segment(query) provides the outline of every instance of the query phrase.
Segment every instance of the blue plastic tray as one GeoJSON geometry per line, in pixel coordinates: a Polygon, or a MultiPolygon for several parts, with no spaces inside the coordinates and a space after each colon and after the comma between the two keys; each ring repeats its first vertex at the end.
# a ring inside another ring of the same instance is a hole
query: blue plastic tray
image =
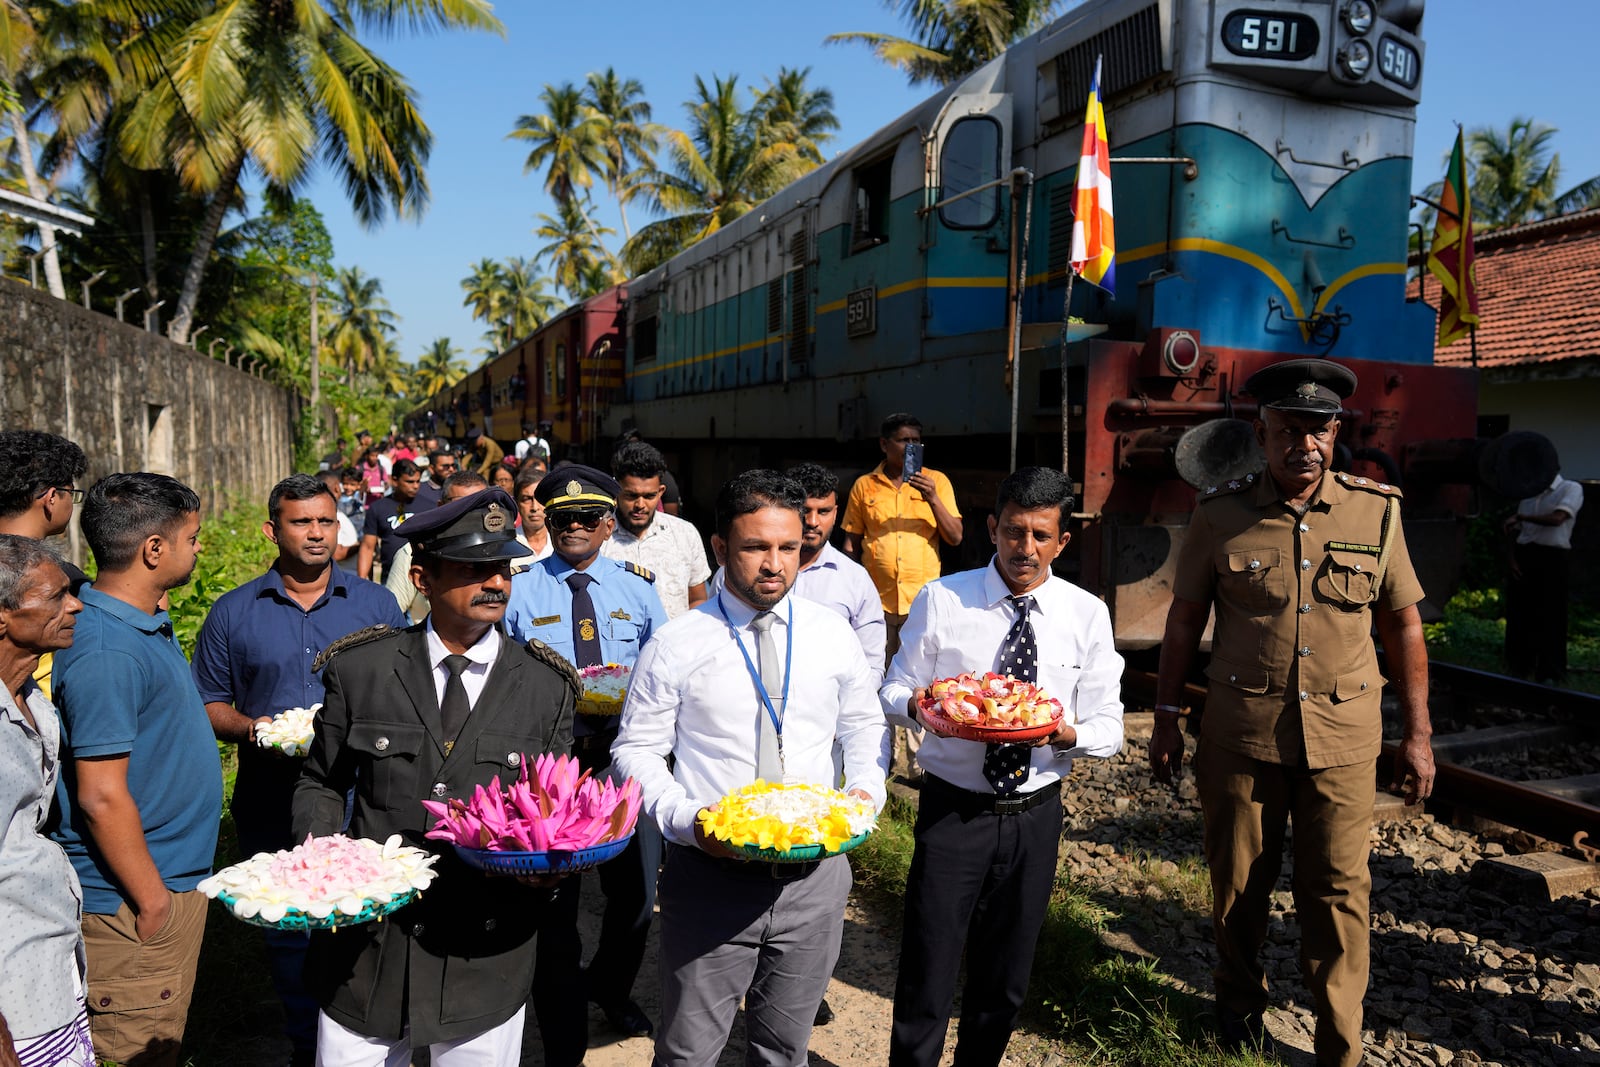
{"type": "Polygon", "coordinates": [[[621,854],[633,837],[631,833],[624,837],[585,849],[574,851],[555,850],[543,852],[499,851],[472,849],[458,845],[454,846],[457,855],[471,867],[489,873],[507,875],[524,875],[569,873],[592,868],[621,854]]]}
{"type": "Polygon", "coordinates": [[[865,841],[871,834],[870,830],[846,840],[839,849],[831,851],[819,844],[801,846],[785,851],[761,847],[754,845],[735,846],[724,844],[732,850],[750,859],[774,863],[794,863],[811,862],[851,851],[865,841]]]}
{"type": "Polygon", "coordinates": [[[225,891],[219,892],[216,899],[225,905],[233,917],[249,924],[272,929],[291,931],[327,930],[377,921],[410,903],[418,896],[418,891],[414,888],[393,898],[386,904],[378,905],[368,902],[360,914],[352,916],[336,910],[325,918],[316,918],[296,909],[290,909],[284,918],[276,922],[269,922],[257,915],[246,918],[237,914],[233,909],[237,897],[225,891]]]}

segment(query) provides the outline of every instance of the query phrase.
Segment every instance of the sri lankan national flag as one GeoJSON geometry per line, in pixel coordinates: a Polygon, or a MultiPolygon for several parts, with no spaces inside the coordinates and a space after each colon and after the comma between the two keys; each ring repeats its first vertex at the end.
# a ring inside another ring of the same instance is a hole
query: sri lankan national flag
{"type": "Polygon", "coordinates": [[[1470,196],[1464,167],[1462,134],[1459,130],[1443,185],[1432,243],[1426,261],[1429,272],[1437,278],[1441,287],[1438,327],[1438,345],[1446,346],[1468,335],[1479,323],[1476,287],[1470,196]]]}

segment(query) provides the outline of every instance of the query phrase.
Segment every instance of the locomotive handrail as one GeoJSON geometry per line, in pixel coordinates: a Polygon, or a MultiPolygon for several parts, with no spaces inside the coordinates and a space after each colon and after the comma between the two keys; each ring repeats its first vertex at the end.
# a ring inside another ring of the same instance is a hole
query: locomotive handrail
{"type": "Polygon", "coordinates": [[[923,217],[947,205],[999,186],[1009,184],[1019,178],[1025,177],[1031,182],[1033,176],[1029,168],[1017,167],[1003,177],[986,182],[943,199],[933,204],[916,209],[916,216],[923,217]]]}
{"type": "Polygon", "coordinates": [[[1186,180],[1191,181],[1198,179],[1198,161],[1191,157],[1110,157],[1110,164],[1153,164],[1184,165],[1183,174],[1186,180]]]}
{"type": "Polygon", "coordinates": [[[1303,165],[1351,171],[1359,169],[1361,165],[1359,158],[1352,155],[1347,148],[1342,151],[1342,162],[1334,163],[1307,159],[1303,159],[1295,155],[1292,147],[1280,138],[1276,142],[1276,155],[1282,155],[1287,154],[1292,161],[1303,165]]]}
{"type": "Polygon", "coordinates": [[[1291,243],[1341,250],[1348,250],[1357,244],[1356,238],[1344,225],[1340,225],[1336,241],[1330,242],[1308,238],[1296,238],[1282,221],[1274,217],[1271,226],[1272,232],[1275,236],[1281,234],[1291,243]]]}

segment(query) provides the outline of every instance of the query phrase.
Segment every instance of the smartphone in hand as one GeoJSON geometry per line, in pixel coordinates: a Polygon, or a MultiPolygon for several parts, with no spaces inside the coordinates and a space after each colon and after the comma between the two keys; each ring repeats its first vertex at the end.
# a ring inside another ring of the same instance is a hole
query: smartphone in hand
{"type": "Polygon", "coordinates": [[[908,442],[905,447],[903,466],[903,477],[907,479],[923,471],[923,462],[924,446],[922,442],[908,442]]]}

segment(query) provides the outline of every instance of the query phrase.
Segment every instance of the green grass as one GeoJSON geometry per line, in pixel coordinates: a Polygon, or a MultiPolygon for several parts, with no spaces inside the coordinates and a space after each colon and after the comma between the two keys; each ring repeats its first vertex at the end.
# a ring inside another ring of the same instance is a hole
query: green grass
{"type": "MultiPolygon", "coordinates": [[[[1119,915],[1096,892],[1075,883],[1062,870],[1059,874],[1039,940],[1024,1022],[1062,1041],[1083,1061],[1113,1067],[1250,1067],[1267,1062],[1252,1056],[1230,1056],[1218,1051],[1203,1018],[1207,1002],[1185,991],[1154,962],[1127,958],[1106,948],[1100,936],[1119,915]]],[[[905,801],[892,796],[872,837],[852,854],[857,884],[873,892],[879,907],[898,909],[914,848],[914,809],[905,801]]],[[[1202,867],[1192,863],[1175,864],[1140,856],[1130,866],[1129,882],[1118,887],[1126,899],[1139,900],[1146,885],[1157,887],[1169,900],[1189,909],[1209,908],[1209,890],[1202,867]]]]}
{"type": "MultiPolygon", "coordinates": [[[[1500,589],[1462,589],[1445,605],[1443,620],[1423,626],[1430,659],[1495,672],[1504,672],[1505,606],[1500,589]]],[[[1600,693],[1600,610],[1592,606],[1574,604],[1569,609],[1568,672],[1566,687],[1592,693],[1600,693]]]]}

